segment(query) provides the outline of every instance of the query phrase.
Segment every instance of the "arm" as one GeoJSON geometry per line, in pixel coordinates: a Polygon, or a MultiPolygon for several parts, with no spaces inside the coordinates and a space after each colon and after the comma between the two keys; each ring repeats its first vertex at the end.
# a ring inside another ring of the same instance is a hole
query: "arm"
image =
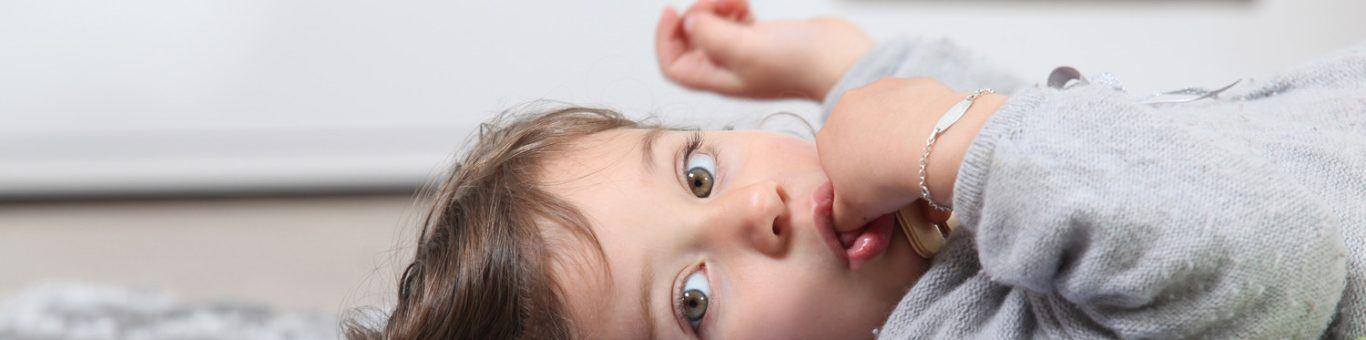
{"type": "Polygon", "coordinates": [[[961,91],[973,90],[978,87],[991,87],[1001,93],[1011,93],[1024,83],[1012,76],[996,70],[946,40],[896,38],[880,45],[871,54],[874,44],[871,38],[853,23],[837,18],[755,21],[745,0],[700,0],[681,15],[670,8],[664,9],[656,29],[656,51],[661,72],[669,79],[686,87],[733,96],[761,99],[802,98],[824,103],[827,114],[843,92],[869,83],[883,77],[930,77],[938,79],[961,91]]]}
{"type": "MultiPolygon", "coordinates": [[[[929,185],[936,198],[950,197],[965,226],[889,320],[886,335],[918,334],[948,337],[1049,336],[1077,337],[1106,336],[1150,338],[1219,337],[1318,337],[1337,316],[1340,329],[1354,329],[1357,301],[1348,280],[1348,239],[1360,239],[1366,208],[1360,204],[1366,172],[1366,115],[1361,114],[1360,78],[1336,62],[1325,67],[1256,92],[1247,99],[1155,108],[1133,102],[1128,95],[1096,85],[1063,91],[1029,88],[1002,102],[981,102],[942,137],[930,159],[929,185]],[[1332,89],[1291,90],[1312,82],[1335,82],[1332,89]]],[[[887,78],[845,93],[816,140],[822,163],[836,190],[835,214],[841,231],[859,227],[866,218],[889,212],[919,197],[914,165],[930,124],[964,94],[934,81],[887,78]]]]}
{"type": "Polygon", "coordinates": [[[687,87],[726,95],[758,99],[799,98],[821,101],[830,88],[863,53],[873,46],[872,40],[860,29],[848,21],[831,18],[757,21],[751,16],[746,0],[700,0],[681,15],[668,8],[662,13],[656,32],[656,51],[661,72],[670,80],[687,87]]]}
{"type": "MultiPolygon", "coordinates": [[[[1331,320],[1345,284],[1345,250],[1339,227],[1347,223],[1316,190],[1292,173],[1278,170],[1276,154],[1242,138],[1266,134],[1213,117],[1196,106],[1161,110],[1137,104],[1121,93],[1095,86],[1061,92],[1033,89],[1020,93],[994,115],[964,155],[952,199],[967,232],[974,234],[983,273],[993,282],[1024,291],[1063,298],[1038,301],[1047,310],[1073,309],[1109,333],[1127,338],[1242,337],[1316,337],[1331,320]]],[[[1322,147],[1324,165],[1351,159],[1351,149],[1322,147]]],[[[1252,116],[1245,111],[1212,113],[1223,117],[1252,116]]]]}

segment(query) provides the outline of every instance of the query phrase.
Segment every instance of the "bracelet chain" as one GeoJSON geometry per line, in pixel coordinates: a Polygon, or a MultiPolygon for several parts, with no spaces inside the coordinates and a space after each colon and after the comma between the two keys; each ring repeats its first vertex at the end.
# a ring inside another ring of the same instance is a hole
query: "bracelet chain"
{"type": "MultiPolygon", "coordinates": [[[[936,127],[931,133],[927,139],[919,160],[919,184],[922,197],[928,204],[932,208],[939,211],[949,211],[949,208],[938,204],[932,199],[927,184],[926,176],[927,168],[927,161],[930,153],[939,136],[956,120],[941,128],[936,127]]],[[[991,89],[986,88],[975,91],[966,97],[963,101],[968,103],[968,107],[962,108],[965,112],[975,100],[986,94],[991,94],[996,93],[991,89]]],[[[945,117],[953,112],[945,112],[945,117]]],[[[963,114],[959,113],[960,117],[963,114]]]]}

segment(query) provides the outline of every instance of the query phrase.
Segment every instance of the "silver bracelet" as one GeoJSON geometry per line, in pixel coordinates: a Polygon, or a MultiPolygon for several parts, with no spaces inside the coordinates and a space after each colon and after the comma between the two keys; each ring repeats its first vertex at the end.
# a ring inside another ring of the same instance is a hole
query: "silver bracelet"
{"type": "Polygon", "coordinates": [[[922,197],[928,204],[932,208],[939,211],[949,211],[949,209],[936,203],[931,197],[926,180],[926,174],[927,160],[932,148],[936,141],[938,136],[964,116],[975,100],[985,94],[992,94],[996,93],[992,89],[984,88],[974,92],[945,112],[934,126],[933,130],[927,139],[919,161],[919,183],[922,197]]]}

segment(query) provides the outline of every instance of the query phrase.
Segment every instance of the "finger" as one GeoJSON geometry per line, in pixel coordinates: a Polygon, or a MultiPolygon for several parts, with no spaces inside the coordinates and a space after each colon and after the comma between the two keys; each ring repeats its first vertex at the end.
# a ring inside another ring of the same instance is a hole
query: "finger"
{"type": "Polygon", "coordinates": [[[704,51],[722,64],[729,64],[742,54],[741,48],[746,46],[754,47],[745,41],[750,40],[748,26],[734,21],[722,18],[707,12],[694,12],[684,17],[684,30],[689,44],[704,51]]]}
{"type": "Polygon", "coordinates": [[[749,8],[748,0],[715,0],[714,11],[717,15],[731,19],[740,22],[748,23],[753,21],[749,8]]]}
{"type": "Polygon", "coordinates": [[[869,217],[867,214],[859,210],[859,204],[841,198],[837,189],[836,194],[832,207],[832,212],[835,223],[835,230],[840,233],[860,230],[868,223],[873,220],[876,216],[869,217]]]}
{"type": "Polygon", "coordinates": [[[748,23],[753,21],[753,17],[750,12],[749,5],[747,0],[699,0],[685,10],[682,16],[686,17],[691,14],[699,12],[705,12],[709,13],[738,22],[748,23]]]}
{"type": "Polygon", "coordinates": [[[917,199],[914,204],[922,213],[929,220],[936,223],[942,223],[948,220],[952,213],[951,211],[941,211],[930,206],[922,199],[917,199]]]}
{"type": "Polygon", "coordinates": [[[716,13],[717,9],[716,10],[717,0],[698,0],[691,5],[683,12],[682,17],[686,18],[688,16],[699,12],[716,13]]]}
{"type": "Polygon", "coordinates": [[[683,55],[687,48],[686,41],[682,33],[680,17],[672,7],[667,7],[663,10],[656,29],[655,47],[659,66],[661,70],[665,70],[678,59],[683,55]]]}
{"type": "Polygon", "coordinates": [[[743,85],[741,78],[733,72],[718,65],[705,52],[698,50],[692,50],[686,52],[666,68],[664,72],[667,76],[682,85],[692,88],[726,94],[739,94],[743,85]]]}

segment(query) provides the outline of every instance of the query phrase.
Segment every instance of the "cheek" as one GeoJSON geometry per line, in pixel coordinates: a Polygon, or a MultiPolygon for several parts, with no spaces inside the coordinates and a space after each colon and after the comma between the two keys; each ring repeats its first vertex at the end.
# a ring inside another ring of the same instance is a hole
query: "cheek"
{"type": "Polygon", "coordinates": [[[756,166],[761,164],[766,168],[777,171],[806,172],[820,170],[817,150],[814,144],[800,139],[787,137],[769,137],[757,140],[749,146],[749,151],[747,156],[748,162],[756,166]]]}
{"type": "Polygon", "coordinates": [[[751,266],[745,270],[743,280],[735,284],[735,295],[723,309],[724,324],[718,324],[722,339],[871,339],[873,330],[886,321],[889,310],[899,300],[899,296],[890,296],[883,291],[881,285],[865,283],[814,268],[769,264],[764,266],[751,266]]]}
{"type": "Polygon", "coordinates": [[[817,150],[814,143],[804,140],[796,138],[785,138],[774,138],[770,144],[770,148],[777,150],[783,154],[798,156],[804,158],[816,158],[817,154],[817,150]]]}
{"type": "Polygon", "coordinates": [[[878,306],[870,306],[866,294],[857,293],[869,287],[855,287],[838,277],[820,275],[798,268],[787,268],[782,271],[752,271],[746,275],[754,279],[736,284],[743,284],[736,293],[745,295],[734,299],[734,305],[724,309],[727,313],[722,338],[747,339],[795,339],[802,338],[855,339],[870,338],[872,328],[879,326],[886,317],[877,315],[878,306]]]}

